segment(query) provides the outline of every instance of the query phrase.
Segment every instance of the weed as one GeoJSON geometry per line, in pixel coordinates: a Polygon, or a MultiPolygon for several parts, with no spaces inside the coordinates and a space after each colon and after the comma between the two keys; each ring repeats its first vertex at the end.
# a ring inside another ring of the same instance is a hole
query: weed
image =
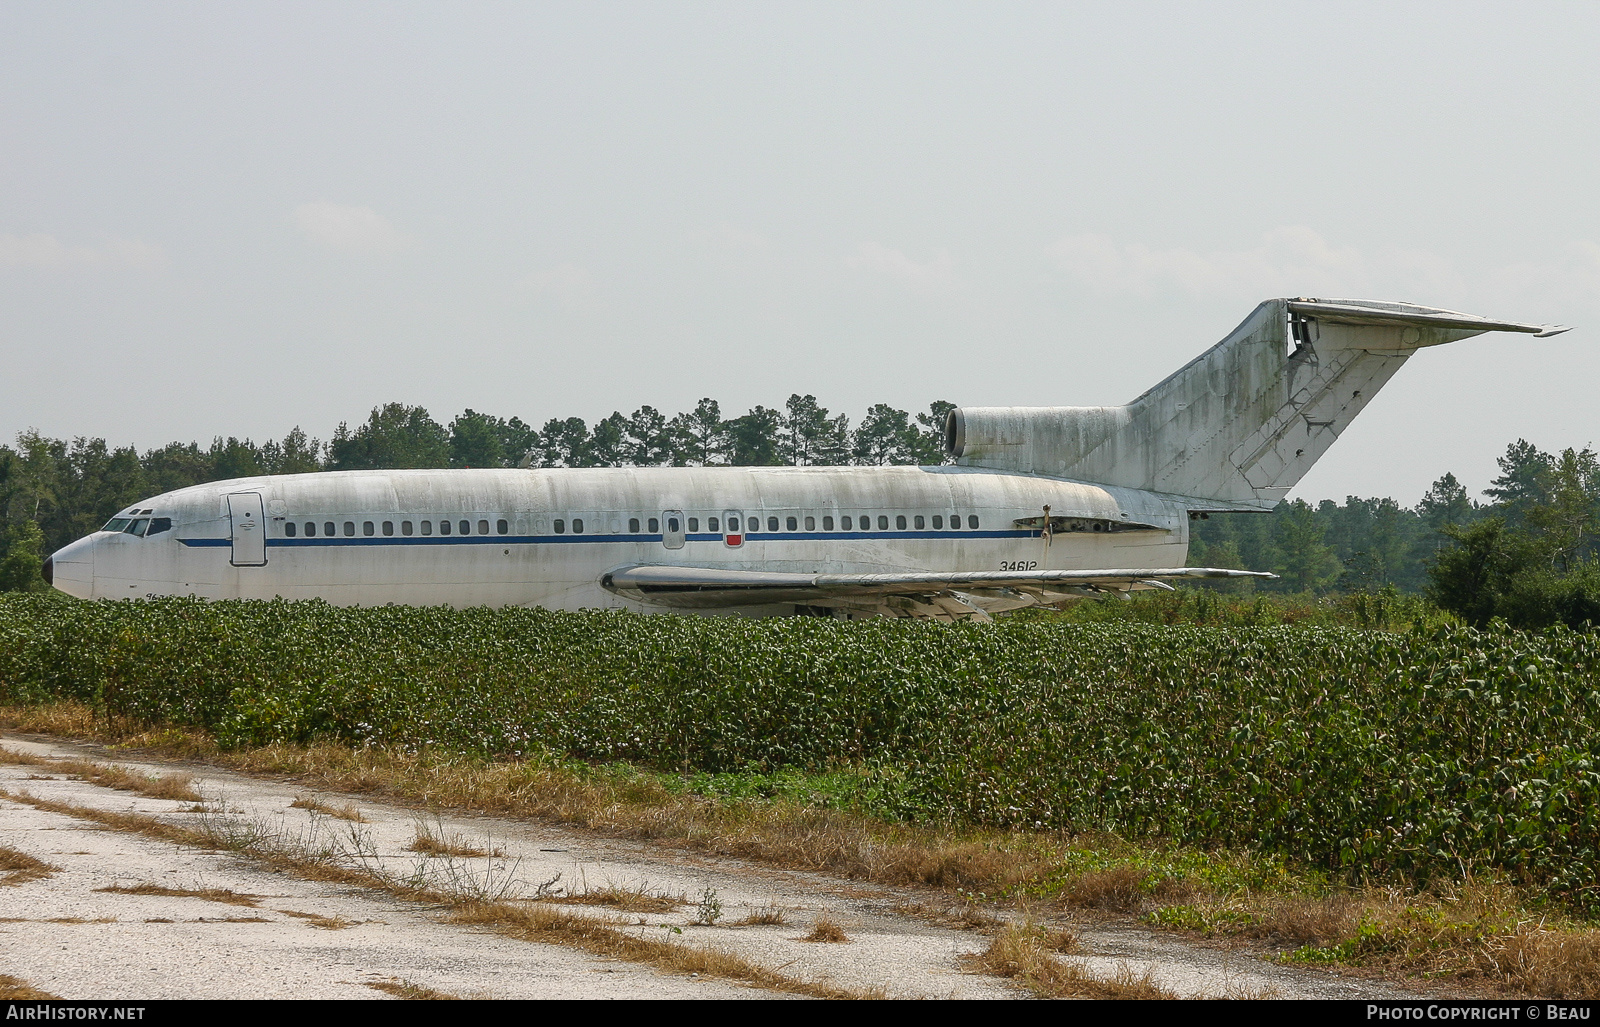
{"type": "Polygon", "coordinates": [[[723,910],[716,891],[708,886],[702,893],[696,911],[696,917],[693,923],[708,926],[714,925],[723,915],[723,910]]]}

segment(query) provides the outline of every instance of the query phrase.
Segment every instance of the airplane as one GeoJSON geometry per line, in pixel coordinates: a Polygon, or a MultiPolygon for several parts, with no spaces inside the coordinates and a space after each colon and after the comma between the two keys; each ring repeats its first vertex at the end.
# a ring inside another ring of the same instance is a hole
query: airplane
{"type": "Polygon", "coordinates": [[[339,605],[535,606],[555,609],[620,608],[642,612],[989,620],[994,614],[1101,595],[1170,588],[1173,580],[1273,577],[1261,571],[1186,567],[1190,523],[1216,512],[1272,510],[1414,351],[1490,332],[1555,335],[1565,327],[1500,321],[1407,303],[1298,298],[1265,300],[1228,336],[1129,404],[1097,407],[958,407],[946,419],[945,443],[954,465],[914,467],[665,467],[344,471],[243,478],[180,489],[141,501],[45,561],[46,581],[84,600],[190,595],[212,599],[320,599],[339,605]]]}

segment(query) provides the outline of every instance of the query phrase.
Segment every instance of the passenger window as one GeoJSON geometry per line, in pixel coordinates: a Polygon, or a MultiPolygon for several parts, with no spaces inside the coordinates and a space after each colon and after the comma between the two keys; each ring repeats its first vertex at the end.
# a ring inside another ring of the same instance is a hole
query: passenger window
{"type": "Polygon", "coordinates": [[[441,520],[439,523],[439,531],[441,535],[450,535],[452,530],[451,522],[447,520],[441,520]]]}
{"type": "Polygon", "coordinates": [[[951,530],[959,530],[961,526],[960,514],[954,513],[950,517],[950,521],[949,526],[951,530]]]}
{"type": "MultiPolygon", "coordinates": [[[[774,516],[768,518],[768,531],[778,531],[778,518],[774,516]]],[[[797,529],[797,523],[795,517],[789,517],[787,520],[787,527],[789,531],[793,531],[797,529]]]]}
{"type": "Polygon", "coordinates": [[[834,531],[834,520],[832,516],[824,516],[823,521],[823,531],[834,531]]]}
{"type": "Polygon", "coordinates": [[[363,524],[363,535],[367,537],[373,536],[375,532],[374,523],[370,521],[365,521],[363,524]]]}
{"type": "Polygon", "coordinates": [[[146,537],[164,532],[171,529],[172,523],[170,518],[162,517],[151,519],[150,525],[146,533],[146,537]]]}
{"type": "Polygon", "coordinates": [[[798,531],[798,521],[796,517],[791,516],[786,519],[786,527],[789,532],[798,531]]]}
{"type": "Polygon", "coordinates": [[[382,525],[382,532],[384,536],[392,536],[394,533],[394,525],[392,521],[384,521],[382,525]]]}
{"type": "Polygon", "coordinates": [[[805,519],[805,530],[809,532],[815,530],[815,516],[807,516],[805,519]]]}
{"type": "Polygon", "coordinates": [[[422,536],[430,536],[432,533],[432,522],[429,520],[424,520],[420,522],[421,532],[422,536]]]}
{"type": "Polygon", "coordinates": [[[979,519],[977,515],[968,515],[968,527],[972,530],[977,530],[979,527],[979,519]]]}
{"type": "MultiPolygon", "coordinates": [[[[659,524],[659,519],[653,517],[648,519],[647,526],[648,533],[658,533],[660,529],[659,524]]],[[[674,519],[673,531],[677,531],[676,524],[674,519]]]]}
{"type": "Polygon", "coordinates": [[[640,520],[637,518],[629,518],[629,533],[639,533],[641,529],[640,526],[640,520]]]}
{"type": "Polygon", "coordinates": [[[413,533],[413,524],[410,520],[401,521],[401,532],[403,536],[411,536],[413,533]]]}
{"type": "Polygon", "coordinates": [[[327,537],[332,537],[336,534],[335,527],[336,527],[334,522],[325,522],[323,526],[323,534],[327,537]]]}
{"type": "Polygon", "coordinates": [[[907,518],[903,515],[897,515],[896,520],[896,524],[897,530],[905,530],[907,527],[907,518]]]}
{"type": "Polygon", "coordinates": [[[714,533],[719,531],[719,519],[715,517],[708,518],[708,530],[714,533]]]}
{"type": "Polygon", "coordinates": [[[556,519],[553,523],[553,529],[556,534],[564,534],[566,529],[565,521],[561,519],[556,519]]]}
{"type": "Polygon", "coordinates": [[[501,535],[508,534],[509,528],[508,521],[504,519],[497,519],[497,533],[501,535]]]}
{"type": "Polygon", "coordinates": [[[687,530],[692,533],[700,531],[699,519],[695,517],[689,517],[687,521],[687,530]]]}
{"type": "Polygon", "coordinates": [[[285,536],[291,538],[296,537],[297,531],[297,525],[293,522],[285,522],[284,529],[285,536]]]}
{"type": "MultiPolygon", "coordinates": [[[[480,519],[477,523],[477,534],[481,535],[485,535],[489,534],[489,522],[485,519],[480,519]]],[[[463,534],[466,534],[465,528],[463,528],[463,534]]]]}
{"type": "Polygon", "coordinates": [[[354,522],[344,522],[343,527],[343,534],[347,537],[353,537],[355,533],[355,526],[354,522]]]}
{"type": "Polygon", "coordinates": [[[914,519],[914,527],[919,530],[920,530],[925,528],[925,518],[921,515],[916,515],[914,519]]]}
{"type": "Polygon", "coordinates": [[[844,515],[841,519],[842,530],[848,531],[852,530],[852,518],[848,515],[844,515]]]}
{"type": "Polygon", "coordinates": [[[317,531],[315,522],[307,522],[304,527],[305,529],[305,535],[308,537],[316,537],[317,531]]]}
{"type": "Polygon", "coordinates": [[[932,520],[932,528],[942,530],[944,526],[944,519],[942,515],[933,515],[932,520]]]}
{"type": "Polygon", "coordinates": [[[573,518],[573,533],[578,534],[582,534],[584,531],[584,521],[580,518],[573,518]]]}
{"type": "Polygon", "coordinates": [[[885,515],[878,515],[878,526],[879,530],[888,530],[888,517],[885,515]]]}

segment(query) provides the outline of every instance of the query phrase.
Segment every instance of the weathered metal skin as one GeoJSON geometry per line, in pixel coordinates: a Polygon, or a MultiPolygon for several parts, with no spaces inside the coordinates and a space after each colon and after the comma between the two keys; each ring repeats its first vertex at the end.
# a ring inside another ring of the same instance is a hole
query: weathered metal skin
{"type": "Polygon", "coordinates": [[[1412,353],[1419,349],[1498,330],[1548,336],[1562,328],[1501,322],[1411,304],[1280,299],[1263,302],[1229,336],[1126,406],[957,408],[947,423],[947,444],[961,465],[1030,472],[1191,498],[1191,509],[1270,510],[1303,476],[1412,353]]]}
{"type": "Polygon", "coordinates": [[[262,477],[210,483],[143,500],[99,531],[54,553],[49,564],[53,587],[81,598],[317,598],[343,605],[417,604],[622,608],[635,610],[986,619],[990,614],[1100,593],[1169,587],[1161,579],[1271,575],[1186,566],[1189,518],[1211,509],[1267,509],[1294,484],[1413,350],[1494,329],[1549,334],[1557,329],[1494,322],[1430,308],[1345,301],[1275,300],[1263,304],[1229,337],[1131,404],[1117,408],[960,408],[948,425],[955,467],[741,467],[358,471],[262,477]]]}

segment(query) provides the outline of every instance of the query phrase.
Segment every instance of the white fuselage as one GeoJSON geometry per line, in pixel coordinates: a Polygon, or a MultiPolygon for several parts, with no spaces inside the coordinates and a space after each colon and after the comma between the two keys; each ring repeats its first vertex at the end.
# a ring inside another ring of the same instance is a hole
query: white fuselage
{"type": "MultiPolygon", "coordinates": [[[[1188,510],[1176,497],[1018,473],[961,467],[807,467],[651,468],[356,471],[261,477],[203,484],[142,501],[118,518],[170,521],[170,528],[146,536],[101,530],[53,554],[53,585],[81,598],[140,598],[183,594],[209,598],[319,598],[338,605],[538,606],[559,609],[602,608],[661,609],[607,592],[601,578],[615,568],[638,564],[818,573],[1182,567],[1188,544],[1188,510]],[[1017,521],[1039,517],[1047,504],[1053,517],[1080,519],[1048,540],[1017,521]]],[[[794,607],[768,607],[752,612],[783,613],[794,607]]]]}

